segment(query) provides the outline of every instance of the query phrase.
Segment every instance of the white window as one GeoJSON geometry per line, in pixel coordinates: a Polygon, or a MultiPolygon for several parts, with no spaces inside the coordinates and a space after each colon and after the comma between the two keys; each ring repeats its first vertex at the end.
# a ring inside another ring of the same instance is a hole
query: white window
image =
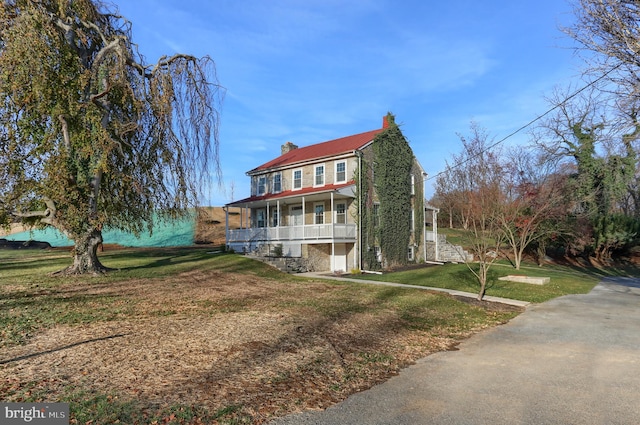
{"type": "Polygon", "coordinates": [[[257,213],[257,218],[256,227],[265,227],[266,223],[265,219],[266,213],[266,211],[264,210],[258,210],[257,213]]]}
{"type": "Polygon", "coordinates": [[[282,177],[281,173],[277,173],[273,175],[273,184],[272,188],[273,193],[278,193],[282,191],[282,177]]]}
{"type": "Polygon", "coordinates": [[[318,225],[319,224],[324,224],[324,203],[317,203],[319,204],[315,204],[314,208],[315,212],[314,217],[314,223],[318,225]]]}
{"type": "Polygon", "coordinates": [[[336,218],[335,222],[338,224],[346,224],[346,204],[344,203],[337,203],[336,206],[336,218]]]}
{"type": "Polygon", "coordinates": [[[272,210],[272,227],[278,227],[279,225],[279,220],[278,211],[279,210],[276,209],[272,210]]]}
{"type": "Polygon", "coordinates": [[[414,261],[415,257],[414,252],[414,246],[409,246],[408,249],[408,260],[410,261],[414,261]]]}
{"type": "Polygon", "coordinates": [[[302,170],[300,169],[295,169],[297,170],[293,170],[292,174],[293,190],[300,189],[302,188],[302,170]]]}
{"type": "Polygon", "coordinates": [[[411,185],[411,195],[415,195],[415,175],[413,174],[412,173],[410,177],[411,185]]]}
{"type": "Polygon", "coordinates": [[[335,167],[335,183],[342,183],[346,182],[346,177],[347,173],[346,166],[346,161],[342,161],[340,162],[336,162],[335,167]]]}
{"type": "Polygon", "coordinates": [[[315,166],[314,181],[314,186],[323,186],[324,184],[324,178],[325,168],[324,164],[320,165],[315,166]]]}
{"type": "Polygon", "coordinates": [[[258,190],[257,194],[260,195],[262,195],[266,193],[266,180],[267,180],[265,176],[262,176],[258,178],[258,190]]]}

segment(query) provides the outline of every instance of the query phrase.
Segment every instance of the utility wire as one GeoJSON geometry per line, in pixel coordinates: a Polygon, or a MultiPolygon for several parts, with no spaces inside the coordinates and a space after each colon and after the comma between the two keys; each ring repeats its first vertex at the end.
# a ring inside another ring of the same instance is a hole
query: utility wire
{"type": "MultiPolygon", "coordinates": [[[[501,139],[484,149],[479,153],[484,153],[507,140],[515,135],[560,107],[587,89],[595,85],[605,78],[611,73],[622,65],[622,63],[618,64],[593,81],[582,87],[551,108],[501,139]]],[[[466,159],[446,168],[444,171],[439,172],[433,176],[427,177],[426,181],[431,180],[451,170],[459,167],[470,161],[471,157],[466,159]]]]}

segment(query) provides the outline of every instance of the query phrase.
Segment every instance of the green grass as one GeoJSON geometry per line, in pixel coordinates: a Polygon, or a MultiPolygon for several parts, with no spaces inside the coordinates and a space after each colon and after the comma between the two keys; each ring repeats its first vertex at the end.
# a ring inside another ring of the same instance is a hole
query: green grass
{"type": "MultiPolygon", "coordinates": [[[[68,388],[67,396],[58,401],[69,404],[71,416],[74,424],[122,424],[139,425],[154,424],[177,425],[212,423],[214,421],[223,425],[251,424],[251,418],[241,412],[241,406],[228,406],[213,412],[201,407],[176,404],[160,409],[149,408],[136,400],[121,400],[117,394],[94,393],[68,388]]],[[[17,399],[21,402],[44,402],[48,400],[46,389],[38,383],[33,382],[22,389],[17,399]]]]}
{"type": "Polygon", "coordinates": [[[87,276],[56,278],[49,275],[68,266],[73,262],[69,250],[0,250],[0,275],[3,281],[31,288],[39,287],[43,288],[54,287],[61,283],[76,283],[83,281],[93,284],[101,284],[129,279],[169,276],[196,268],[205,270],[212,268],[223,271],[258,275],[268,277],[275,277],[279,272],[239,256],[226,253],[214,253],[217,249],[201,247],[181,247],[177,248],[143,249],[133,248],[103,252],[98,255],[103,265],[116,270],[102,276],[87,276]],[[210,261],[214,258],[220,259],[215,261],[210,261]]]}
{"type": "MultiPolygon", "coordinates": [[[[609,276],[640,276],[640,270],[632,267],[612,267],[605,269],[598,269],[591,267],[573,267],[554,265],[540,267],[536,265],[524,263],[519,271],[504,262],[497,262],[490,269],[486,295],[539,303],[564,295],[588,293],[602,278],[609,276]],[[497,280],[506,275],[522,275],[534,277],[550,277],[550,283],[543,285],[537,285],[497,280]]],[[[478,293],[479,285],[475,277],[465,264],[447,264],[443,265],[430,265],[410,270],[388,273],[381,275],[370,274],[351,276],[362,279],[391,282],[438,288],[442,288],[474,293],[478,293]]]]}
{"type": "Polygon", "coordinates": [[[468,232],[462,229],[448,228],[438,227],[438,234],[445,235],[448,242],[454,245],[464,245],[465,241],[468,237],[468,232]]]}

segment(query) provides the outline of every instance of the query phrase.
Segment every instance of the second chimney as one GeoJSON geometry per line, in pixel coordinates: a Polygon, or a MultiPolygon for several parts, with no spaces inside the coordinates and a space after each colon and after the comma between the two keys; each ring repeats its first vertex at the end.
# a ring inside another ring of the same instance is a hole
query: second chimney
{"type": "Polygon", "coordinates": [[[286,142],[286,143],[281,146],[281,154],[283,155],[289,152],[290,151],[298,148],[298,146],[289,141],[286,142]]]}

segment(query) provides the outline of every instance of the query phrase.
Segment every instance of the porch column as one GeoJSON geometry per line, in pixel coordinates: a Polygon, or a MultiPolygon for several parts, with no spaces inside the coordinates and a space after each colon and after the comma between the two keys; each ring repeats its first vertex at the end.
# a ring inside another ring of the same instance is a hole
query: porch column
{"type": "Polygon", "coordinates": [[[270,219],[270,206],[269,201],[267,201],[266,208],[266,218],[265,216],[266,222],[266,236],[267,242],[269,246],[269,252],[271,252],[271,246],[270,248],[271,241],[269,217],[270,219]]]}
{"type": "Polygon", "coordinates": [[[435,261],[439,261],[439,248],[437,226],[437,210],[433,209],[435,210],[432,210],[432,223],[433,231],[435,239],[435,261]]]}
{"type": "Polygon", "coordinates": [[[279,200],[278,198],[276,208],[278,220],[277,219],[276,234],[278,241],[280,241],[280,229],[282,217],[281,215],[280,204],[279,200]]]}
{"type": "Polygon", "coordinates": [[[304,241],[305,237],[305,223],[306,219],[305,218],[306,214],[305,209],[306,209],[305,204],[305,198],[303,195],[302,200],[302,238],[304,241]]]}
{"type": "Polygon", "coordinates": [[[228,208],[230,207],[223,207],[223,208],[225,212],[225,246],[228,251],[229,247],[229,236],[230,238],[229,229],[229,213],[228,208]]]}
{"type": "MultiPolygon", "coordinates": [[[[330,192],[330,201],[331,221],[332,225],[331,227],[332,233],[331,231],[331,235],[332,241],[334,237],[335,224],[335,220],[334,201],[334,192],[330,192]]],[[[333,246],[333,241],[332,243],[333,246]]]]}
{"type": "MultiPolygon", "coordinates": [[[[427,257],[427,248],[426,241],[427,243],[426,230],[426,226],[427,222],[426,215],[426,207],[424,212],[423,210],[423,222],[422,226],[423,240],[424,261],[426,262],[428,258],[427,257]]],[[[423,199],[423,205],[426,205],[426,200],[423,199]]]]}

